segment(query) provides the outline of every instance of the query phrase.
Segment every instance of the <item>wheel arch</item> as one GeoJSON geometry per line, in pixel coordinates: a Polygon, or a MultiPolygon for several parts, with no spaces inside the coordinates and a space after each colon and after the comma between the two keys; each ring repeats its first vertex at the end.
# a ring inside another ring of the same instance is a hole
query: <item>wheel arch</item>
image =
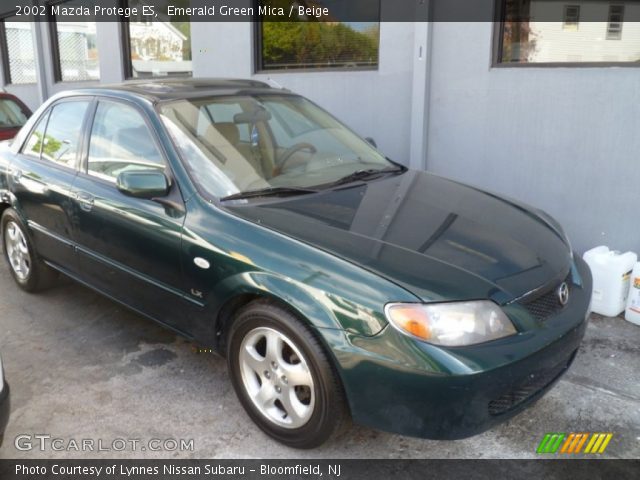
{"type": "Polygon", "coordinates": [[[0,188],[0,218],[6,209],[12,207],[12,196],[10,192],[6,187],[6,180],[0,177],[0,185],[4,185],[4,188],[0,188]]]}
{"type": "Polygon", "coordinates": [[[270,291],[256,290],[237,293],[226,301],[219,310],[215,320],[215,347],[219,354],[226,357],[227,353],[227,335],[238,312],[243,308],[253,302],[261,300],[266,301],[283,309],[292,314],[308,327],[309,331],[317,340],[324,352],[338,380],[340,388],[345,399],[348,412],[352,412],[352,400],[346,385],[346,379],[341,364],[331,344],[335,343],[343,348],[348,341],[345,330],[337,327],[325,327],[323,322],[316,318],[308,318],[309,309],[288,301],[286,296],[270,291]]]}
{"type": "Polygon", "coordinates": [[[335,314],[313,296],[312,292],[307,286],[302,286],[291,280],[265,272],[246,272],[227,280],[224,285],[216,289],[216,298],[225,298],[224,302],[215,310],[214,319],[214,347],[221,355],[226,355],[226,336],[236,315],[243,307],[256,300],[267,300],[286,310],[298,318],[303,324],[307,326],[320,343],[337,374],[346,395],[345,381],[340,363],[331,345],[347,343],[346,330],[340,323],[335,314]]]}
{"type": "Polygon", "coordinates": [[[217,289],[214,295],[218,298],[225,298],[224,302],[219,305],[214,316],[214,327],[216,347],[221,353],[225,353],[226,341],[226,334],[235,316],[240,309],[252,302],[258,300],[267,300],[286,310],[294,315],[313,330],[329,328],[327,329],[344,330],[335,315],[317,301],[308,290],[297,285],[293,282],[286,280],[274,275],[262,272],[244,273],[233,279],[226,282],[224,286],[217,289]],[[220,294],[220,290],[224,290],[226,294],[220,294]]]}

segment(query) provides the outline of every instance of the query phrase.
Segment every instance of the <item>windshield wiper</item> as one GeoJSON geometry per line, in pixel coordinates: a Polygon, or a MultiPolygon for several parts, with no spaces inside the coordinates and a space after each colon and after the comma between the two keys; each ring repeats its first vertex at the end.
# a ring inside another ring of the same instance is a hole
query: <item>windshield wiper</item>
{"type": "Polygon", "coordinates": [[[269,187],[264,189],[242,192],[241,192],[221,198],[220,201],[224,201],[242,199],[257,197],[277,196],[284,195],[301,195],[313,193],[317,193],[319,191],[317,190],[299,187],[269,187]]]}
{"type": "Polygon", "coordinates": [[[387,174],[400,173],[406,171],[407,168],[400,166],[381,169],[373,169],[359,170],[326,185],[330,187],[346,184],[361,180],[370,180],[387,174]]]}

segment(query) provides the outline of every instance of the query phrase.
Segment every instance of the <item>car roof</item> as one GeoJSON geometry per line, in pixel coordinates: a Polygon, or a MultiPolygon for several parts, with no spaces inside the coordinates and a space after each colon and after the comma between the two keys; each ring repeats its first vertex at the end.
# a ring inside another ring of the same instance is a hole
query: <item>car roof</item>
{"type": "Polygon", "coordinates": [[[30,114],[32,113],[30,108],[18,97],[8,92],[4,91],[0,88],[0,99],[11,100],[18,104],[21,108],[25,110],[30,114]]]}
{"type": "Polygon", "coordinates": [[[284,90],[274,89],[264,82],[248,79],[228,79],[218,78],[178,79],[148,79],[127,81],[119,84],[108,84],[67,92],[72,95],[85,94],[107,94],[111,95],[126,94],[140,96],[152,101],[165,101],[218,95],[251,94],[285,92],[284,90]]]}
{"type": "Polygon", "coordinates": [[[15,100],[19,100],[19,98],[12,94],[4,91],[0,90],[0,98],[10,99],[15,100]]]}

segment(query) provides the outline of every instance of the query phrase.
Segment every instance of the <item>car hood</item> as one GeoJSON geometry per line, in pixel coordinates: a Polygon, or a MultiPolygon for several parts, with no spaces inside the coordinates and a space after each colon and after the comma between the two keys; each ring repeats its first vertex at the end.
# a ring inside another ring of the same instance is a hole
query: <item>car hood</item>
{"type": "Polygon", "coordinates": [[[402,174],[354,186],[309,195],[257,202],[253,200],[224,205],[236,215],[327,251],[380,275],[404,287],[424,301],[446,301],[488,298],[502,304],[521,296],[568,272],[571,264],[570,252],[561,234],[530,209],[514,202],[426,172],[408,171],[402,174]]]}

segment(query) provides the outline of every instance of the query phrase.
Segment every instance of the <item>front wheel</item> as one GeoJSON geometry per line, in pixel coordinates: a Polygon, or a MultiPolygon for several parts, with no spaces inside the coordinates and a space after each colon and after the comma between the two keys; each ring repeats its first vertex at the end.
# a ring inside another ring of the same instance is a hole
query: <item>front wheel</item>
{"type": "Polygon", "coordinates": [[[24,290],[30,292],[39,291],[52,285],[56,278],[56,273],[41,260],[33,247],[23,223],[13,209],[9,208],[4,211],[0,223],[1,225],[5,259],[9,265],[12,276],[18,285],[24,290]]]}
{"type": "Polygon", "coordinates": [[[340,382],[324,350],[310,329],[289,312],[268,301],[254,301],[239,312],[230,330],[227,357],[234,389],[248,414],[263,431],[280,442],[295,448],[313,448],[319,446],[348,423],[348,414],[340,382]]]}

